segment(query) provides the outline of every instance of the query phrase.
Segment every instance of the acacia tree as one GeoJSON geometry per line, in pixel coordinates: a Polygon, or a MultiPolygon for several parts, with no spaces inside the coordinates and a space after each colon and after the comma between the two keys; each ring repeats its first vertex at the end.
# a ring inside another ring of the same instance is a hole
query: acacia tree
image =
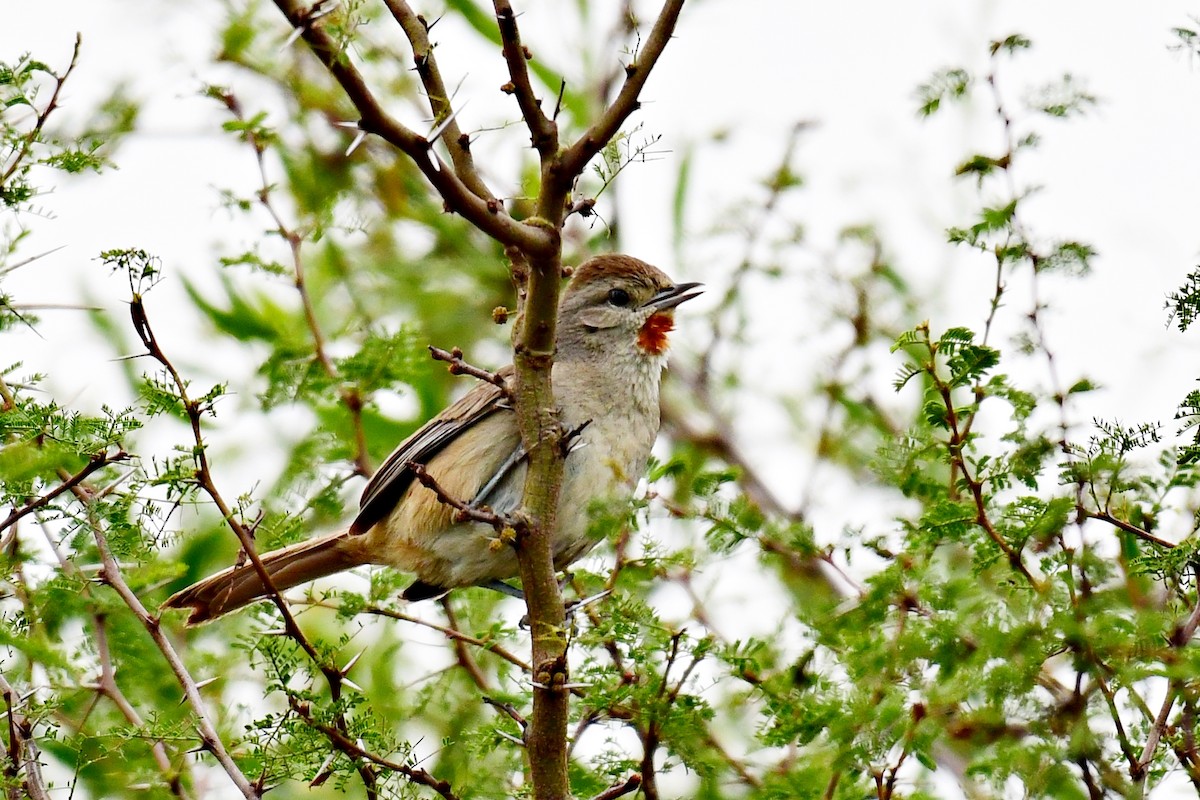
{"type": "MultiPolygon", "coordinates": [[[[561,432],[535,410],[553,405],[548,372],[563,251],[604,248],[620,208],[604,189],[654,142],[622,128],[680,12],[671,2],[646,26],[624,10],[611,24],[626,54],[597,43],[599,72],[574,82],[523,42],[510,4],[448,6],[505,63],[522,130],[518,174],[474,161],[492,132],[466,128],[425,19],[405,2],[235,9],[222,32],[220,59],[259,77],[289,108],[285,122],[271,124],[264,99],[217,85],[206,89],[259,179],[257,190],[225,201],[267,229],[253,248],[221,251],[218,292],[188,283],[190,300],[218,335],[260,355],[256,375],[239,386],[158,331],[157,283],[180,279],[172,265],[136,248],[97,254],[129,288],[131,320],[95,319],[126,364],[137,402],[88,415],[39,390],[38,365],[3,365],[0,375],[3,579],[4,786],[10,797],[44,797],[64,783],[94,796],[280,796],[339,791],[370,796],[843,797],[1021,792],[1030,796],[1134,796],[1200,782],[1196,740],[1195,448],[1138,459],[1161,436],[1157,424],[1080,423],[1073,403],[1093,386],[1057,359],[1044,319],[1064,282],[1084,279],[1095,254],[1087,243],[1037,232],[1022,168],[1041,128],[1085,111],[1092,99],[1072,81],[1054,82],[1021,108],[1005,103],[1006,66],[1031,45],[1020,35],[996,41],[977,67],[941,71],[919,89],[921,114],[953,114],[953,101],[979,96],[995,108],[1003,149],[964,154],[956,180],[974,180],[986,201],[946,237],[991,271],[989,313],[971,330],[926,321],[890,248],[868,226],[848,226],[841,251],[821,265],[829,296],[809,302],[823,329],[841,333],[795,413],[817,466],[844,476],[894,520],[866,530],[822,530],[828,510],[815,495],[792,507],[776,496],[737,432],[738,399],[762,389],[737,365],[753,356],[748,304],[763,288],[784,293],[807,246],[786,201],[804,188],[794,165],[804,129],[793,130],[757,197],[734,199],[740,227],[710,235],[738,241],[745,257],[714,268],[712,312],[688,332],[703,346],[677,353],[663,407],[671,454],[652,465],[648,491],[630,507],[595,508],[595,532],[610,544],[567,584],[580,597],[613,592],[567,622],[541,532],[553,524],[561,432]],[[538,446],[527,495],[528,526],[514,531],[529,608],[478,590],[458,591],[430,611],[394,599],[405,577],[381,569],[185,633],[178,615],[157,615],[158,601],[201,574],[336,524],[389,447],[443,406],[453,385],[426,358],[425,344],[460,344],[468,359],[500,351],[478,319],[511,301],[510,273],[526,323],[513,333],[523,434],[538,446]],[[302,407],[310,421],[287,440],[280,475],[244,495],[226,488],[242,452],[215,444],[232,417],[261,419],[302,407]],[[380,410],[397,390],[416,400],[408,417],[380,410]],[[423,133],[398,121],[414,106],[431,119],[423,133]],[[879,392],[876,375],[897,373],[898,394],[879,392]],[[511,187],[496,195],[483,175],[501,174],[511,187]],[[1033,365],[1047,380],[1010,378],[1033,365]]],[[[6,102],[2,199],[15,218],[35,212],[38,169],[99,170],[133,117],[124,110],[76,137],[51,134],[64,70],[23,58],[0,71],[6,102]]],[[[16,228],[0,273],[39,267],[16,228]]],[[[41,324],[19,299],[3,299],[5,333],[41,324]]],[[[1171,300],[1180,328],[1196,319],[1195,276],[1171,300]]],[[[676,198],[681,262],[702,242],[680,236],[688,194],[686,158],[676,198]]],[[[1180,46],[1194,47],[1197,34],[1181,27],[1180,46]]]]}

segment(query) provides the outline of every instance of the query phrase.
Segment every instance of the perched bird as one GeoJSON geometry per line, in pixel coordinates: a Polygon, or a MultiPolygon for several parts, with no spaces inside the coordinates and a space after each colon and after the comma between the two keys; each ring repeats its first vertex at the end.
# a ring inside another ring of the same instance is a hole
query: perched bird
{"type": "MultiPolygon", "coordinates": [[[[501,581],[519,574],[515,549],[492,546],[496,532],[486,523],[456,520],[456,511],[416,479],[410,463],[421,464],[447,496],[506,515],[520,506],[526,470],[525,456],[514,410],[498,385],[482,382],[400,444],[365,488],[357,517],[348,529],[260,555],[277,591],[360,565],[380,563],[416,575],[401,597],[410,600],[430,599],[458,587],[483,586],[520,593],[501,581]]],[[[561,570],[587,553],[596,542],[587,535],[589,505],[595,499],[628,496],[644,469],[659,428],[659,388],[675,307],[699,294],[698,283],[677,284],[657,268],[627,255],[600,255],[579,266],[561,297],[552,380],[563,426],[579,431],[565,460],[556,527],[551,536],[555,567],[561,570]]],[[[192,608],[189,624],[202,623],[242,607],[268,594],[254,565],[245,563],[210,576],[168,598],[164,608],[192,608]]],[[[514,376],[510,365],[496,373],[509,384],[514,376]]]]}

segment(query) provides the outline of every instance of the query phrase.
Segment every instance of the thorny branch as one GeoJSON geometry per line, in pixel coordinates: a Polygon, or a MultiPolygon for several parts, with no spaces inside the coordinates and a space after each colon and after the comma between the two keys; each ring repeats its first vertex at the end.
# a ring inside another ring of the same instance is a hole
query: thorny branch
{"type": "MultiPolygon", "coordinates": [[[[193,450],[197,466],[195,477],[197,484],[219,510],[223,518],[240,542],[244,553],[267,589],[266,599],[270,600],[280,612],[286,635],[296,643],[322,674],[329,687],[331,700],[336,704],[342,696],[345,675],[343,670],[322,656],[299,627],[286,601],[276,587],[257,552],[253,532],[238,519],[217,488],[212,474],[201,429],[203,405],[189,396],[186,382],[161,348],[151,328],[141,295],[136,292],[130,306],[135,330],[151,357],[161,364],[170,376],[188,417],[195,446],[193,450]]],[[[369,797],[377,796],[377,777],[373,759],[353,757],[354,762],[369,797]]],[[[335,715],[334,728],[347,735],[349,723],[341,711],[335,715]]],[[[156,618],[154,624],[157,630],[158,623],[156,618]]]]}
{"type": "Polygon", "coordinates": [[[192,433],[196,466],[195,478],[197,485],[212,501],[240,543],[243,551],[267,589],[267,596],[279,610],[288,634],[293,637],[313,662],[326,671],[324,661],[299,628],[286,603],[258,555],[252,531],[240,521],[215,484],[207,454],[207,446],[204,441],[201,424],[203,405],[190,397],[187,383],[161,348],[150,325],[142,295],[135,293],[130,308],[134,328],[150,356],[167,371],[183,405],[192,433]]]}
{"type": "Polygon", "coordinates": [[[289,693],[288,700],[290,708],[312,728],[323,733],[334,747],[355,762],[366,761],[404,776],[413,784],[430,788],[446,800],[458,800],[449,783],[438,779],[423,768],[417,768],[379,756],[366,750],[339,726],[331,726],[315,718],[307,701],[300,699],[289,693]]]}
{"type": "Polygon", "coordinates": [[[673,34],[684,0],[666,0],[650,33],[636,57],[625,68],[626,78],[616,98],[584,134],[560,156],[558,163],[561,176],[569,178],[567,189],[575,176],[581,173],[587,164],[618,132],[627,118],[640,107],[639,96],[655,65],[673,34]]]}
{"type": "MultiPolygon", "coordinates": [[[[73,475],[69,476],[52,490],[21,507],[12,511],[0,525],[0,531],[7,529],[23,517],[42,508],[64,493],[72,490],[84,482],[90,475],[108,465],[127,460],[131,457],[122,449],[113,454],[101,453],[94,455],[80,471],[73,475]]],[[[0,545],[0,550],[6,549],[4,545],[0,545]]]]}
{"type": "MultiPolygon", "coordinates": [[[[1144,785],[1150,765],[1160,742],[1168,727],[1171,712],[1182,691],[1184,680],[1174,675],[1169,681],[1165,698],[1154,720],[1138,762],[1130,768],[1131,778],[1140,786],[1144,785]]],[[[1193,571],[1198,593],[1194,606],[1187,619],[1178,625],[1171,635],[1169,642],[1172,649],[1177,650],[1189,645],[1200,626],[1200,566],[1195,566],[1193,571]]]]}
{"type": "MultiPolygon", "coordinates": [[[[520,521],[507,515],[498,514],[486,506],[477,506],[459,499],[445,490],[420,462],[410,461],[405,465],[420,484],[434,492],[440,502],[456,510],[455,522],[475,521],[488,525],[504,538],[506,531],[515,531],[524,525],[520,521]]],[[[513,538],[510,533],[507,538],[513,538]]]]}
{"type": "MultiPolygon", "coordinates": [[[[634,710],[623,706],[590,707],[582,715],[570,742],[573,751],[587,729],[604,718],[623,720],[642,738],[645,729],[634,722],[634,710]]],[[[702,733],[705,742],[719,758],[733,769],[742,783],[751,788],[759,788],[763,782],[750,771],[745,763],[727,751],[716,738],[710,727],[706,725],[702,733]]],[[[602,646],[610,659],[621,686],[627,687],[645,681],[646,677],[637,671],[638,664],[626,661],[615,638],[605,637],[602,646]]],[[[616,560],[605,582],[605,590],[610,590],[616,585],[621,573],[629,563],[626,551],[629,543],[629,530],[624,528],[616,543],[616,560]]],[[[696,658],[670,691],[670,704],[674,703],[688,676],[699,662],[696,658]]],[[[600,623],[600,611],[591,604],[583,609],[593,627],[600,623]]],[[[706,620],[707,616],[697,604],[692,615],[712,634],[712,626],[706,620]]],[[[673,578],[690,591],[690,577],[686,572],[673,578]]],[[[667,674],[672,658],[664,671],[660,686],[660,696],[667,684],[667,674]]],[[[762,689],[761,681],[749,675],[742,675],[747,682],[762,689]]],[[[650,792],[657,791],[656,784],[651,784],[650,792]]],[[[679,633],[674,640],[677,651],[679,633]]],[[[637,775],[640,784],[644,777],[637,775]]],[[[587,694],[581,698],[586,702],[587,694]]]]}
{"type": "Polygon", "coordinates": [[[98,577],[115,591],[128,608],[132,611],[149,634],[184,690],[185,697],[197,719],[197,727],[203,747],[213,755],[242,795],[249,800],[257,800],[262,794],[248,779],[231,757],[210,718],[197,684],[163,630],[158,619],[150,614],[126,582],[121,570],[108,545],[106,535],[99,521],[91,517],[91,501],[80,491],[78,497],[89,511],[89,524],[103,565],[98,577]]]}
{"type": "Polygon", "coordinates": [[[455,117],[456,113],[451,104],[452,98],[445,85],[431,44],[428,37],[429,24],[424,17],[416,14],[405,0],[385,0],[385,4],[408,38],[413,54],[416,68],[426,92],[435,124],[445,125],[442,138],[450,154],[455,173],[471,192],[489,204],[499,204],[478,173],[470,151],[470,136],[462,132],[455,117]]]}
{"type": "Polygon", "coordinates": [[[670,647],[662,672],[655,705],[651,708],[642,710],[646,720],[643,724],[634,723],[643,747],[643,756],[640,763],[641,788],[647,800],[657,800],[659,793],[657,785],[655,759],[662,731],[662,717],[677,700],[686,682],[703,657],[701,653],[695,653],[679,678],[671,686],[670,673],[680,657],[680,646],[686,631],[681,630],[672,635],[670,647]]]}
{"type": "Polygon", "coordinates": [[[77,33],[71,59],[67,68],[62,75],[51,74],[54,86],[50,99],[42,110],[37,112],[33,127],[21,140],[16,152],[10,156],[8,163],[0,177],[0,187],[4,187],[28,156],[32,147],[38,142],[48,118],[58,107],[59,96],[64,84],[77,66],[82,46],[82,35],[77,33]]]}
{"type": "Polygon", "coordinates": [[[558,149],[558,126],[542,110],[540,100],[535,96],[526,62],[533,56],[526,47],[522,44],[513,9],[509,0],[494,0],[495,15],[499,26],[503,53],[511,80],[502,90],[515,95],[523,117],[530,132],[532,144],[539,154],[544,165],[550,162],[558,149]]]}
{"type": "MultiPolygon", "coordinates": [[[[1005,253],[1020,252],[1028,266],[1032,297],[1027,315],[1034,347],[1044,357],[1053,400],[1058,410],[1058,446],[1069,469],[1078,451],[1069,445],[1068,393],[1060,376],[1054,351],[1049,344],[1043,311],[1046,307],[1041,296],[1041,278],[1048,257],[1035,246],[1016,205],[1023,196],[1016,183],[1014,165],[1019,148],[1016,129],[1017,123],[1001,91],[998,54],[1001,49],[993,47],[992,66],[985,78],[1004,134],[1005,151],[992,161],[1006,182],[1008,199],[1014,205],[1009,223],[1009,237],[1002,246],[994,248],[996,263],[995,289],[984,335],[991,332],[993,320],[1006,288],[1004,281],[1005,253]]],[[[1129,774],[1138,786],[1137,794],[1143,791],[1148,769],[1163,735],[1169,727],[1171,711],[1183,692],[1183,685],[1176,677],[1169,680],[1165,698],[1157,713],[1152,713],[1132,687],[1125,687],[1134,703],[1152,725],[1140,756],[1136,756],[1105,674],[1110,669],[1089,646],[1085,652],[1093,667],[1088,671],[1103,695],[1116,730],[1120,749],[1129,764],[1129,774]]],[[[1075,521],[1080,527],[1081,548],[1089,547],[1081,528],[1089,518],[1102,521],[1147,543],[1166,549],[1175,548],[1175,544],[1110,513],[1107,502],[1095,497],[1097,510],[1091,511],[1085,503],[1086,479],[1081,472],[1076,481],[1075,521]]],[[[1173,650],[1188,645],[1200,623],[1200,603],[1187,619],[1178,625],[1168,642],[1173,650]]],[[[1081,756],[1079,765],[1086,785],[1094,797],[1100,790],[1091,774],[1088,760],[1081,756]]],[[[1182,752],[1173,744],[1180,763],[1196,781],[1192,752],[1184,747],[1182,752]]],[[[1071,558],[1071,563],[1079,572],[1079,581],[1085,588],[1088,584],[1083,558],[1071,558]]],[[[1096,762],[1104,785],[1114,784],[1105,775],[1106,764],[1096,762]]],[[[1071,554],[1064,542],[1063,551],[1071,554]]],[[[1072,603],[1076,602],[1072,586],[1072,603]]]]}
{"type": "MultiPolygon", "coordinates": [[[[557,407],[550,379],[555,345],[561,270],[561,233],[572,185],[581,172],[638,106],[638,95],[672,33],[683,0],[666,0],[638,62],[628,65],[625,85],[584,136],[564,151],[534,140],[541,156],[541,181],[535,225],[553,236],[551,252],[526,249],[514,263],[528,268],[521,322],[514,336],[515,395],[518,423],[530,460],[522,501],[530,523],[528,535],[518,535],[518,562],[533,642],[533,708],[526,740],[531,781],[537,798],[557,798],[569,795],[567,727],[569,715],[568,665],[563,600],[556,580],[549,538],[555,528],[564,457],[562,428],[552,410],[557,407]]],[[[531,132],[554,130],[541,113],[526,120],[531,132]]],[[[505,55],[521,54],[514,19],[505,55]]]]}
{"type": "Polygon", "coordinates": [[[555,251],[557,239],[546,230],[514,220],[497,200],[480,198],[469,186],[470,176],[465,179],[442,162],[427,139],[399,122],[386,112],[347,52],[321,26],[321,18],[312,14],[311,8],[293,0],[275,0],[276,5],[294,29],[299,30],[313,53],[346,93],[360,115],[359,127],[364,131],[378,135],[408,156],[445,201],[448,208],[461,215],[480,230],[507,245],[514,245],[526,252],[543,254],[555,251]]]}
{"type": "MultiPolygon", "coordinates": [[[[385,111],[353,61],[353,55],[324,29],[325,12],[290,0],[274,0],[277,7],[348,96],[360,115],[359,128],[378,135],[409,156],[449,208],[517,254],[513,265],[528,266],[522,321],[514,335],[515,401],[518,422],[529,460],[521,518],[530,521],[515,531],[521,582],[525,593],[533,639],[534,703],[527,743],[530,779],[536,798],[559,798],[569,795],[566,737],[568,715],[567,666],[563,603],[554,575],[549,536],[554,529],[564,454],[560,445],[563,435],[552,409],[556,408],[551,380],[561,276],[561,233],[571,189],[578,175],[639,106],[639,94],[672,34],[684,0],[667,0],[638,56],[625,67],[626,79],[617,95],[580,139],[564,150],[558,147],[556,123],[545,116],[533,95],[515,15],[508,0],[496,0],[495,7],[514,90],[541,159],[541,182],[535,216],[524,223],[511,218],[500,203],[482,190],[462,152],[452,156],[456,169],[449,169],[434,152],[431,141],[398,122],[385,111]]],[[[388,7],[409,38],[441,132],[452,132],[455,121],[439,73],[433,70],[423,31],[424,23],[399,1],[388,7]]],[[[468,142],[459,135],[454,143],[463,148],[468,142]]],[[[460,508],[470,519],[478,511],[460,508]]]]}
{"type": "MultiPolygon", "coordinates": [[[[266,159],[267,143],[252,128],[243,130],[243,137],[254,151],[260,179],[260,187],[255,196],[259,203],[272,219],[276,232],[288,245],[292,263],[293,283],[299,294],[306,324],[312,338],[316,361],[331,381],[337,383],[340,377],[337,368],[328,354],[325,340],[306,280],[302,250],[305,238],[302,232],[287,223],[272,198],[273,183],[268,178],[266,159]]],[[[339,398],[349,413],[355,437],[354,473],[368,479],[374,471],[370,461],[362,415],[364,399],[355,385],[340,387],[339,398]]],[[[221,91],[217,97],[238,122],[247,122],[242,107],[236,96],[227,91],[221,91]]]]}
{"type": "Polygon", "coordinates": [[[41,772],[40,753],[33,736],[33,723],[19,710],[24,701],[0,672],[0,695],[4,700],[8,728],[7,757],[4,770],[5,782],[9,787],[6,793],[9,800],[22,800],[22,789],[31,800],[50,800],[51,796],[41,772]]]}
{"type": "MultiPolygon", "coordinates": [[[[974,474],[966,456],[968,436],[965,427],[973,417],[974,411],[962,418],[952,396],[952,386],[944,380],[938,371],[935,359],[937,348],[930,338],[928,323],[923,323],[917,328],[922,337],[920,343],[930,357],[922,366],[937,393],[945,414],[945,423],[950,436],[944,443],[948,453],[950,462],[968,488],[976,513],[975,522],[1002,552],[1011,568],[1020,573],[1035,591],[1042,593],[1045,587],[1026,565],[1019,549],[1012,546],[997,530],[990,517],[984,492],[984,482],[974,474]]],[[[950,496],[955,499],[957,492],[957,478],[952,483],[950,496]]]]}
{"type": "MultiPolygon", "coordinates": [[[[52,491],[12,514],[6,525],[13,523],[11,545],[6,541],[2,549],[7,551],[16,545],[16,521],[25,514],[37,511],[62,493],[70,492],[85,506],[96,494],[85,488],[84,480],[104,466],[126,460],[130,457],[122,449],[113,454],[102,453],[94,456],[84,468],[73,475],[65,470],[59,470],[61,483],[52,491]]],[[[101,696],[107,697],[130,725],[137,729],[145,728],[143,720],[117,683],[107,637],[106,616],[94,611],[92,618],[95,645],[100,661],[101,673],[93,689],[101,696]]],[[[181,779],[185,770],[172,765],[164,743],[160,740],[150,740],[150,746],[152,755],[172,794],[181,798],[188,797],[181,779]]],[[[77,566],[63,554],[47,530],[47,542],[64,573],[71,575],[81,582],[85,581],[77,566]]],[[[40,796],[35,787],[28,787],[31,796],[40,796]]],[[[83,593],[90,595],[90,587],[84,582],[83,593]]]]}
{"type": "MultiPolygon", "coordinates": [[[[132,704],[117,684],[107,637],[106,618],[103,613],[93,612],[91,616],[96,649],[100,660],[101,673],[94,689],[99,696],[107,697],[130,725],[137,729],[144,729],[144,722],[132,704]]],[[[35,511],[60,494],[69,491],[85,506],[93,499],[104,495],[87,489],[84,482],[89,476],[105,465],[125,460],[130,457],[121,449],[115,454],[100,454],[94,457],[84,469],[73,475],[65,470],[59,469],[60,484],[56,489],[24,508],[25,513],[35,511]]],[[[164,743],[160,740],[150,740],[151,753],[172,794],[181,798],[187,798],[182,781],[184,766],[177,768],[171,762],[164,743]]],[[[38,515],[49,546],[64,573],[83,583],[83,593],[91,597],[91,590],[76,564],[64,555],[38,515]]],[[[12,537],[0,550],[15,552],[17,528],[13,526],[12,537]]],[[[7,395],[7,388],[0,389],[7,395]]]]}
{"type": "MultiPolygon", "coordinates": [[[[118,709],[127,722],[135,728],[141,730],[144,726],[144,721],[118,685],[107,634],[107,621],[103,614],[95,614],[94,619],[95,641],[101,664],[101,673],[97,682],[96,691],[110,700],[118,709]]],[[[154,741],[151,746],[153,756],[160,770],[166,779],[170,790],[176,797],[187,798],[181,779],[181,771],[174,767],[162,741],[154,741]]]]}

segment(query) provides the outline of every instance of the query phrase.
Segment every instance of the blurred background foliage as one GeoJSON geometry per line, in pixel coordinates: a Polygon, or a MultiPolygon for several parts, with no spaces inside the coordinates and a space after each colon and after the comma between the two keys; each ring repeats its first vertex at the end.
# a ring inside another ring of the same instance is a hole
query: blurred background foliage
{"type": "MultiPolygon", "coordinates": [[[[708,281],[707,311],[683,313],[664,393],[664,437],[645,492],[631,508],[595,508],[596,534],[607,542],[573,574],[570,592],[612,594],[577,612],[571,651],[574,686],[572,784],[576,797],[594,797],[638,773],[644,797],[1130,797],[1200,788],[1200,758],[1194,738],[1200,657],[1191,643],[1200,615],[1195,578],[1195,460],[1159,446],[1161,425],[1076,420],[1071,398],[1095,387],[1056,358],[1041,319],[1071,280],[1084,280],[1094,252],[1085,242],[1036,234],[1014,166],[1038,146],[1038,128],[1083,113],[1094,100],[1068,79],[1020,109],[997,105],[1004,149],[964,155],[958,178],[979,185],[979,206],[947,233],[947,247],[975,248],[997,276],[987,315],[969,329],[923,321],[933,301],[912,289],[911,270],[871,226],[849,220],[835,252],[814,252],[790,200],[808,190],[797,165],[806,126],[779,133],[777,162],[750,197],[730,197],[709,230],[689,229],[694,164],[720,154],[721,138],[680,143],[672,212],[676,278],[708,281]],[[818,333],[805,341],[771,340],[770,314],[802,306],[818,333]],[[763,435],[796,441],[797,465],[761,464],[752,442],[763,435]],[[846,523],[845,505],[876,507],[873,526],[846,523]],[[700,266],[690,256],[705,247],[729,257],[700,266]],[[766,388],[764,374],[794,377],[786,392],[766,388]],[[746,418],[769,404],[765,434],[746,418]],[[779,484],[798,484],[798,502],[780,497],[779,484]],[[1031,363],[1051,378],[1024,380],[1031,363]]],[[[146,607],[236,558],[238,548],[206,484],[263,456],[206,432],[262,423],[282,432],[270,457],[281,468],[226,504],[265,549],[338,527],[351,517],[362,482],[398,442],[468,387],[428,358],[425,345],[462,347],[469,361],[490,368],[508,361],[507,326],[492,324],[493,308],[515,305],[503,250],[442,205],[408,161],[373,137],[355,141],[352,109],[302,45],[282,46],[287,31],[272,7],[229,3],[214,59],[237,67],[253,91],[205,86],[254,176],[252,192],[222,191],[219,201],[262,231],[252,248],[218,242],[203,281],[136,249],[96,255],[121,277],[150,330],[182,311],[157,302],[160,281],[179,281],[212,342],[163,342],[166,360],[126,359],[127,386],[100,415],[76,411],[43,376],[55,370],[1,346],[0,467],[3,501],[0,649],[8,797],[45,785],[76,797],[233,797],[236,792],[165,654],[173,646],[238,770],[270,796],[514,797],[527,793],[520,736],[530,697],[520,603],[477,589],[411,608],[395,599],[407,577],[378,569],[318,585],[293,604],[321,663],[280,632],[276,610],[264,606],[186,633],[179,615],[142,619],[113,584],[124,581],[146,607]],[[375,756],[427,771],[446,784],[428,784],[333,746],[332,729],[375,756]],[[214,342],[232,342],[253,367],[250,379],[221,362],[214,342]]],[[[38,264],[20,219],[38,213],[53,182],[119,164],[122,136],[137,127],[137,105],[117,91],[78,132],[54,127],[65,68],[24,57],[2,65],[5,230],[0,277],[38,264]]],[[[560,126],[582,131],[621,76],[614,54],[636,51],[639,30],[629,11],[572,3],[572,25],[595,33],[569,63],[530,62],[545,97],[561,97],[560,126]]],[[[654,150],[654,132],[625,132],[578,189],[596,210],[567,229],[568,263],[621,246],[620,173],[654,150]]],[[[328,19],[382,95],[420,112],[424,102],[381,4],[347,2],[328,19]]],[[[1016,35],[994,43],[982,70],[947,69],[916,90],[920,114],[954,114],[955,103],[990,91],[1031,42],[1016,35]]],[[[518,127],[496,119],[486,164],[516,218],[527,214],[537,169],[518,127]]],[[[493,16],[469,0],[450,0],[444,11],[487,48],[498,42],[493,16]]],[[[93,312],[92,327],[119,358],[144,350],[128,320],[93,312]]],[[[52,324],[0,291],[0,335],[52,324]]],[[[1196,303],[1194,279],[1174,299],[1182,327],[1196,303]]]]}

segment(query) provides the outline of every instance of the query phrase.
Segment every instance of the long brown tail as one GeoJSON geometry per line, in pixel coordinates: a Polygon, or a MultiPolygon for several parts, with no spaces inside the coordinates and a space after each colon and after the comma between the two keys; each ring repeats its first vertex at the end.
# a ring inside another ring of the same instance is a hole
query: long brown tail
{"type": "MultiPolygon", "coordinates": [[[[366,563],[359,554],[358,539],[346,531],[302,542],[264,554],[260,557],[275,588],[280,591],[366,563]]],[[[180,591],[164,601],[163,608],[192,608],[187,624],[194,625],[206,622],[242,607],[267,595],[268,591],[253,564],[247,563],[219,572],[180,591]]]]}

